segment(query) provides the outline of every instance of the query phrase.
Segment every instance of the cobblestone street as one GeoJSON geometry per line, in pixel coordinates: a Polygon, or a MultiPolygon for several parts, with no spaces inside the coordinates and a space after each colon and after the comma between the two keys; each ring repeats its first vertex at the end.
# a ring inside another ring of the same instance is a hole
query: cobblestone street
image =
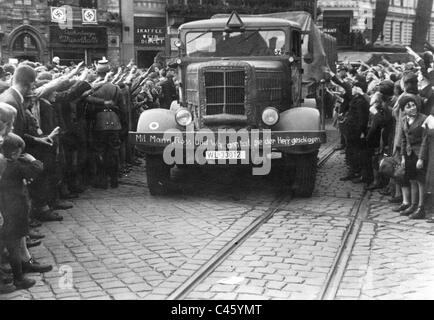
{"type": "MultiPolygon", "coordinates": [[[[46,236],[41,247],[31,250],[40,262],[53,264],[53,271],[44,275],[32,275],[38,284],[29,290],[1,296],[1,299],[166,299],[229,242],[272,206],[280,190],[275,177],[251,177],[248,169],[175,169],[175,180],[182,186],[180,194],[163,197],[151,197],[146,187],[145,172],[142,167],[123,179],[119,190],[98,191],[90,189],[78,200],[74,201],[75,208],[64,212],[64,221],[60,223],[47,223],[39,230],[46,236]],[[68,276],[72,281],[73,287],[64,287],[65,280],[68,276]]],[[[341,246],[354,214],[354,206],[363,196],[363,186],[338,181],[345,171],[344,156],[337,151],[319,170],[314,196],[310,199],[292,198],[288,195],[279,202],[276,213],[233,252],[208,276],[190,291],[186,299],[319,299],[336,261],[341,246]]],[[[434,228],[424,221],[414,222],[392,213],[386,198],[374,193],[368,195],[368,216],[363,220],[336,295],[336,299],[434,299],[434,228]]],[[[323,147],[320,156],[336,142],[336,132],[329,130],[329,143],[323,147]]]]}

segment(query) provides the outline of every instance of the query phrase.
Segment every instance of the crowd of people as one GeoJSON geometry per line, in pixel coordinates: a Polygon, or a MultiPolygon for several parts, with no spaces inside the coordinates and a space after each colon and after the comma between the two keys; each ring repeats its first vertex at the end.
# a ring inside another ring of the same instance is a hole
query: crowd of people
{"type": "MultiPolygon", "coordinates": [[[[397,205],[390,210],[410,219],[426,219],[428,209],[432,209],[434,186],[434,132],[433,127],[434,105],[434,84],[433,51],[429,50],[419,55],[410,48],[406,48],[413,61],[406,63],[391,63],[383,57],[381,62],[375,65],[362,63],[354,68],[349,62],[338,65],[336,74],[327,70],[324,100],[327,107],[326,116],[333,117],[335,126],[340,129],[341,143],[337,149],[345,153],[349,172],[340,180],[365,184],[365,189],[371,191],[376,190],[386,196],[390,196],[389,203],[397,205]]],[[[434,223],[434,218],[429,218],[427,222],[434,223]]]]}
{"type": "Polygon", "coordinates": [[[51,63],[45,65],[24,60],[17,65],[7,64],[0,66],[0,294],[32,287],[36,282],[24,275],[28,273],[44,273],[52,270],[52,266],[39,263],[32,257],[29,248],[40,245],[44,236],[36,230],[44,223],[64,220],[59,211],[74,207],[68,200],[75,199],[89,186],[102,189],[117,188],[119,177],[127,173],[137,164],[138,151],[128,142],[128,132],[135,130],[139,116],[145,109],[160,108],[169,109],[172,101],[177,100],[177,87],[176,72],[157,56],[149,69],[140,69],[131,62],[128,66],[114,67],[105,58],[87,67],[82,63],[63,66],[59,57],[54,57],[51,63]]]}
{"type": "MultiPolygon", "coordinates": [[[[128,131],[135,131],[139,116],[145,109],[160,108],[169,109],[173,101],[177,100],[178,84],[175,71],[157,56],[152,67],[141,70],[131,62],[128,66],[112,67],[105,58],[90,66],[79,65],[64,66],[56,56],[50,64],[44,65],[27,61],[14,65],[8,63],[0,67],[0,293],[29,288],[36,282],[24,275],[33,272],[42,273],[51,271],[53,266],[37,263],[28,248],[39,245],[45,236],[36,231],[42,223],[63,220],[59,211],[73,208],[67,200],[78,198],[88,186],[105,189],[118,187],[120,177],[137,164],[138,151],[128,142],[128,131]]],[[[397,205],[392,210],[411,219],[426,219],[426,202],[434,193],[434,142],[433,133],[434,99],[434,62],[432,50],[419,55],[408,47],[414,62],[393,64],[384,59],[377,65],[362,64],[357,68],[347,64],[338,65],[337,74],[327,70],[325,98],[326,116],[333,117],[341,135],[341,149],[345,153],[349,171],[341,180],[365,184],[366,190],[376,190],[390,197],[390,203],[397,205]]]]}

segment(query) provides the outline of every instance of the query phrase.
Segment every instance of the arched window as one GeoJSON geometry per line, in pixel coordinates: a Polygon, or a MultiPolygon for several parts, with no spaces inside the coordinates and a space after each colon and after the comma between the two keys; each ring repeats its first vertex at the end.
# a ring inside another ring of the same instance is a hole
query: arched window
{"type": "Polygon", "coordinates": [[[16,38],[12,46],[12,50],[15,51],[33,51],[38,50],[37,44],[35,39],[31,34],[27,33],[23,33],[16,38]]]}

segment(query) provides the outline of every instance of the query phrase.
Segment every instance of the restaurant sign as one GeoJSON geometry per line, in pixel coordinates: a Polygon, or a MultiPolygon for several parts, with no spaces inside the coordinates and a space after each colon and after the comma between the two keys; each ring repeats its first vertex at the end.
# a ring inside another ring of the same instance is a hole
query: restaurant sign
{"type": "Polygon", "coordinates": [[[165,47],[166,27],[166,22],[165,18],[147,17],[135,17],[134,21],[135,29],[135,44],[139,46],[158,47],[165,47]]]}
{"type": "Polygon", "coordinates": [[[50,26],[50,45],[53,47],[75,47],[98,48],[107,48],[108,44],[108,39],[107,32],[106,28],[102,27],[75,27],[72,29],[62,29],[57,26],[50,26]]]}

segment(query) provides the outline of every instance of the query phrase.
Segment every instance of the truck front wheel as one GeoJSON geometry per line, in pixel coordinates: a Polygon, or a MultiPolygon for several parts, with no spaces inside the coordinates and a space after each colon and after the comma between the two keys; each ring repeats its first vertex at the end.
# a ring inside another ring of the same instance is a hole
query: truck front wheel
{"type": "Polygon", "coordinates": [[[161,155],[151,155],[147,154],[146,157],[146,166],[147,182],[149,190],[151,195],[155,196],[159,195],[163,195],[167,193],[167,189],[170,178],[170,167],[164,163],[163,159],[161,155]]]}
{"type": "Polygon", "coordinates": [[[318,155],[318,151],[313,153],[300,155],[296,155],[293,157],[295,164],[295,170],[293,171],[294,179],[293,189],[296,196],[303,197],[307,198],[312,196],[315,186],[316,177],[317,169],[318,155]]]}

